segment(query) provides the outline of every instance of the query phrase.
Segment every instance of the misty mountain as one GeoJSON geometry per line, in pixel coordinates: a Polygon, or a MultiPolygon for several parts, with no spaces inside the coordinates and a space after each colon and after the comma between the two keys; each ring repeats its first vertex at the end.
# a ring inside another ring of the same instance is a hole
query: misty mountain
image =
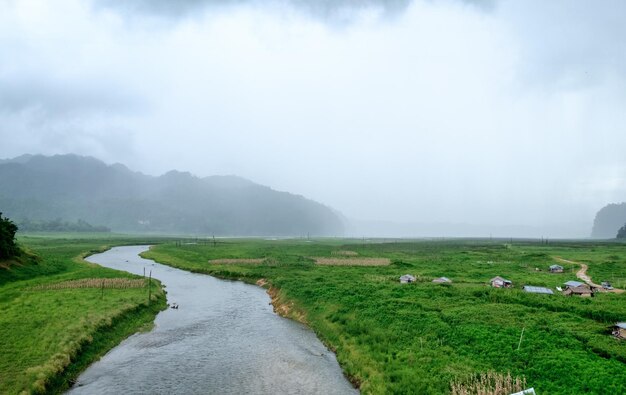
{"type": "Polygon", "coordinates": [[[626,222],[626,202],[618,204],[610,204],[599,210],[595,217],[591,236],[595,238],[615,238],[618,231],[626,222]]]}
{"type": "Polygon", "coordinates": [[[40,156],[25,155],[0,162],[0,209],[9,217],[18,220],[50,221],[59,218],[65,221],[86,221],[91,224],[109,227],[115,231],[184,233],[227,235],[271,235],[284,236],[309,234],[314,235],[340,235],[343,231],[343,223],[339,215],[324,205],[294,194],[276,191],[237,176],[215,176],[200,178],[186,172],[171,171],[159,177],[155,177],[132,171],[121,164],[108,165],[94,158],[72,155],[40,156]]]}

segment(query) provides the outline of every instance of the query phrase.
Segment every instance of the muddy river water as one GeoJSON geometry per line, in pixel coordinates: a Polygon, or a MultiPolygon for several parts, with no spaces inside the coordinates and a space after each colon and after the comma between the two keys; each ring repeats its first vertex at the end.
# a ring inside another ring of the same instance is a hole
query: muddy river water
{"type": "Polygon", "coordinates": [[[353,394],[358,393],[343,376],[335,357],[316,337],[312,331],[299,323],[277,316],[269,303],[269,297],[262,288],[238,282],[220,280],[206,275],[192,273],[156,263],[138,256],[147,246],[116,247],[106,252],[88,257],[88,261],[104,266],[137,274],[150,273],[166,286],[168,302],[178,304],[180,308],[164,310],[156,317],[154,330],[131,336],[83,372],[69,394],[319,394],[353,394]]]}

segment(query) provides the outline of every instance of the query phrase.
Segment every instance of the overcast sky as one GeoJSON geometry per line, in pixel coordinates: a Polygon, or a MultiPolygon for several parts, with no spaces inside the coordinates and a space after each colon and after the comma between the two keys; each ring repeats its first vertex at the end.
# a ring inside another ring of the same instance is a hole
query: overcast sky
{"type": "Polygon", "coordinates": [[[270,0],[156,1],[0,0],[0,159],[27,153],[80,153],[156,176],[173,168],[202,176],[233,173],[273,188],[303,195],[329,205],[351,218],[428,223],[458,223],[555,227],[571,223],[588,233],[595,212],[607,203],[626,201],[626,1],[482,1],[442,0],[344,1],[270,0]]]}

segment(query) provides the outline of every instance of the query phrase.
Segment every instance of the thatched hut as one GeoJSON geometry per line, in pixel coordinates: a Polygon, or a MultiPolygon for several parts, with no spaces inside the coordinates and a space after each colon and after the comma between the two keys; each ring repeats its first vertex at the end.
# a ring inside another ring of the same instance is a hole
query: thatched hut
{"type": "Polygon", "coordinates": [[[584,297],[592,297],[593,295],[593,290],[588,286],[583,284],[583,285],[572,287],[568,287],[563,291],[563,295],[568,296],[577,295],[575,296],[584,297]]]}

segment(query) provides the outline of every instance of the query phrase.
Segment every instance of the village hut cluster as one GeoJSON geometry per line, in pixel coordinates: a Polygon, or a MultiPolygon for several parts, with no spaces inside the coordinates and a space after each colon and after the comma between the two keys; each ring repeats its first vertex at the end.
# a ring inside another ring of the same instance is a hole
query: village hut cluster
{"type": "MultiPolygon", "coordinates": [[[[593,297],[598,290],[597,288],[582,282],[572,280],[564,283],[562,287],[556,287],[556,289],[566,296],[593,297]]],[[[494,288],[509,288],[513,287],[513,282],[500,276],[497,276],[489,280],[490,286],[494,288]]],[[[525,285],[522,290],[528,293],[554,295],[554,291],[546,287],[529,285],[525,285]]],[[[612,331],[612,335],[618,339],[622,340],[626,340],[626,322],[617,322],[612,331]]],[[[410,274],[406,274],[399,277],[400,283],[412,283],[416,281],[416,277],[410,274]]],[[[432,280],[432,283],[443,284],[448,284],[453,282],[448,277],[440,277],[432,280]]],[[[559,265],[551,265],[548,270],[552,273],[563,273],[563,267],[559,265]]],[[[611,285],[607,282],[603,282],[601,286],[605,289],[612,289],[611,285]]]]}
{"type": "MultiPolygon", "coordinates": [[[[583,282],[575,281],[568,281],[561,287],[556,287],[556,289],[566,296],[593,297],[595,292],[599,290],[583,282]]],[[[513,282],[500,276],[496,276],[488,281],[492,288],[513,288],[513,282]]],[[[525,285],[522,289],[526,292],[531,293],[553,295],[554,291],[546,287],[529,285],[525,285]]],[[[400,277],[400,283],[411,283],[416,281],[416,277],[409,274],[405,274],[400,277]]],[[[548,267],[551,273],[564,273],[563,266],[554,264],[548,267]]],[[[452,280],[446,277],[440,277],[432,280],[432,283],[445,284],[452,283],[452,280]]],[[[612,289],[609,283],[603,282],[602,286],[606,289],[612,289]]]]}

